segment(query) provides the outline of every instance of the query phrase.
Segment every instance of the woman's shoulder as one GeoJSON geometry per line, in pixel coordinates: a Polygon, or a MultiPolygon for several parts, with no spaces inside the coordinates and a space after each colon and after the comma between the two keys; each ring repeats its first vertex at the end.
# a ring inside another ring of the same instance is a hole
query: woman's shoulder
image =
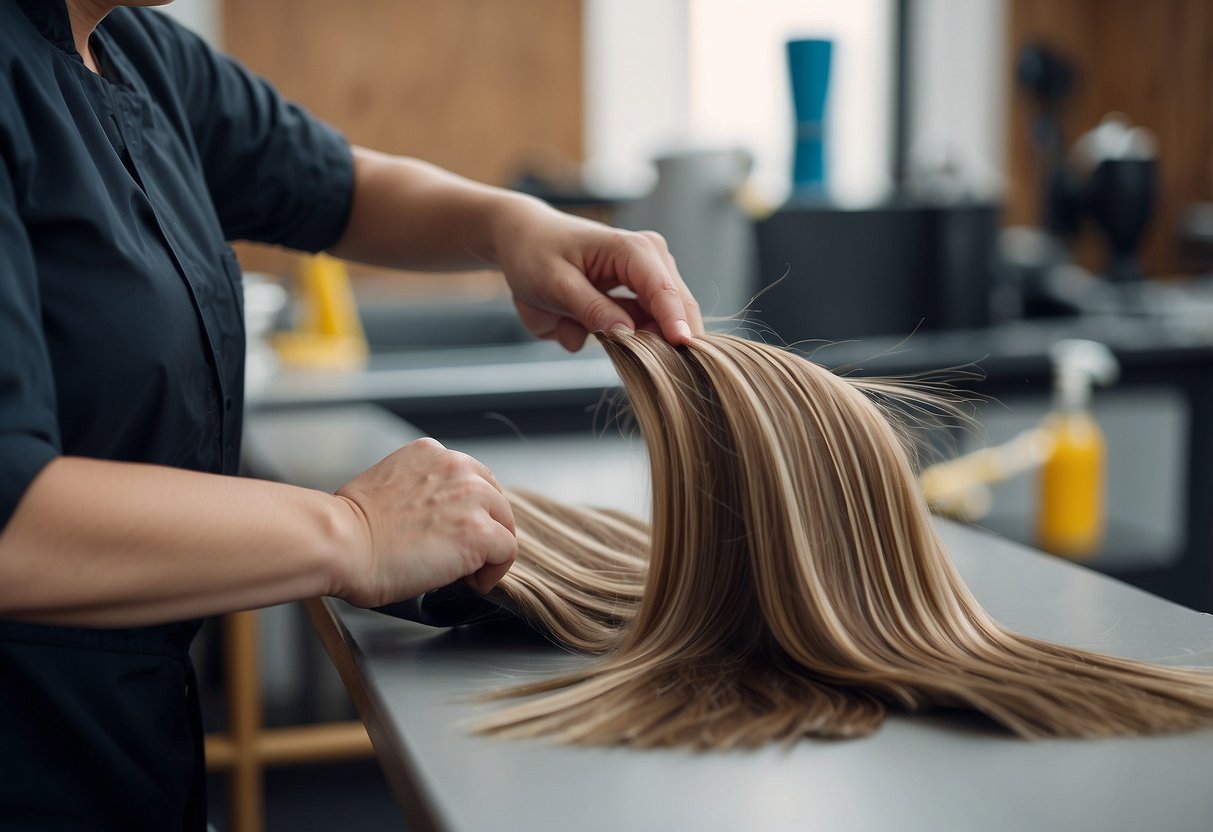
{"type": "Polygon", "coordinates": [[[119,7],[110,12],[100,26],[111,37],[118,41],[126,52],[175,64],[183,58],[209,51],[209,47],[200,37],[165,14],[152,8],[136,7],[119,7]]]}
{"type": "MultiPolygon", "coordinates": [[[[30,163],[36,149],[28,129],[29,122],[46,116],[56,97],[55,89],[59,75],[65,71],[60,50],[43,32],[15,0],[0,0],[0,161],[12,176],[20,168],[30,163]]],[[[48,22],[42,28],[50,32],[48,22]]]]}
{"type": "Polygon", "coordinates": [[[13,0],[0,0],[0,77],[11,83],[19,68],[40,60],[48,61],[54,56],[54,48],[18,3],[13,0]]]}

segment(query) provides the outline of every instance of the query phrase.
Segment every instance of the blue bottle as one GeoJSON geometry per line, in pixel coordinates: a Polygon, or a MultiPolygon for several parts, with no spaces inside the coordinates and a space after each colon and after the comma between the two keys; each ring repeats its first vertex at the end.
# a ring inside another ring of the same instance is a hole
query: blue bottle
{"type": "Polygon", "coordinates": [[[825,155],[825,138],[826,128],[825,113],[833,43],[829,40],[792,40],[787,43],[787,53],[794,107],[796,130],[794,146],[793,179],[793,199],[819,199],[824,197],[826,184],[825,155]]]}

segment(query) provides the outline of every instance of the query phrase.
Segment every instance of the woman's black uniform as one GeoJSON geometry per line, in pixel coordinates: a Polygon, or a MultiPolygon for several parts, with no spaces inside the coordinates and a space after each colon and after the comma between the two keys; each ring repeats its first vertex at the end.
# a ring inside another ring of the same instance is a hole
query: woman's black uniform
{"type": "MultiPolygon", "coordinates": [[[[58,454],[159,464],[234,475],[240,448],[244,346],[241,275],[227,239],[253,239],[315,252],[336,242],[348,218],[353,178],[350,148],[341,136],[278,97],[270,87],[155,11],[116,9],[99,26],[92,41],[104,78],[89,72],[75,50],[63,0],[0,0],[0,528],[7,523],[31,480],[58,454]]],[[[202,743],[195,687],[187,650],[199,621],[117,630],[63,628],[0,620],[0,830],[197,830],[205,827],[202,743]]]]}

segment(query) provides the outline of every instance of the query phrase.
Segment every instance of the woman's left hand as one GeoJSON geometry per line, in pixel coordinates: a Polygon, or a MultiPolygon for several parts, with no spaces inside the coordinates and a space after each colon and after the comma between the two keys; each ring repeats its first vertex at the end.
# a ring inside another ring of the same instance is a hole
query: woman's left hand
{"type": "Polygon", "coordinates": [[[589,333],[622,327],[660,332],[671,344],[684,344],[703,332],[703,322],[698,305],[680,275],[664,239],[654,231],[629,232],[565,214],[533,199],[516,199],[501,209],[494,222],[494,262],[504,273],[522,322],[537,338],[556,340],[570,352],[581,349],[589,333]]]}

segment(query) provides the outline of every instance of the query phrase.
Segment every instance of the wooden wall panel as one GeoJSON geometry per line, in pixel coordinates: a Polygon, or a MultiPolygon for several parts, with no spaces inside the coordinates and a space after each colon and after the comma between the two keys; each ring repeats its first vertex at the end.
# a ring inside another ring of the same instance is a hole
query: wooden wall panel
{"type": "MultiPolygon", "coordinates": [[[[1176,231],[1183,209],[1192,201],[1213,199],[1213,4],[1200,0],[1011,0],[1009,12],[1010,57],[1014,58],[1023,44],[1039,40],[1065,52],[1076,63],[1080,77],[1064,121],[1067,142],[1096,125],[1105,113],[1116,110],[1152,130],[1158,139],[1160,162],[1160,203],[1143,248],[1143,266],[1149,275],[1168,275],[1182,272],[1183,265],[1177,252],[1176,231]]],[[[1034,222],[1038,217],[1039,181],[1027,133],[1031,109],[1025,96],[1016,89],[1011,97],[1009,155],[1008,222],[1034,222]]],[[[1081,258],[1090,268],[1103,265],[1102,250],[1089,229],[1080,245],[1081,258]]]]}
{"type": "MultiPolygon", "coordinates": [[[[582,0],[302,0],[224,0],[224,49],[270,80],[285,94],[340,129],[354,142],[388,152],[418,156],[465,175],[497,184],[506,183],[526,158],[539,155],[577,161],[583,157],[582,0]]],[[[264,257],[241,250],[246,267],[266,268],[264,257]]]]}

